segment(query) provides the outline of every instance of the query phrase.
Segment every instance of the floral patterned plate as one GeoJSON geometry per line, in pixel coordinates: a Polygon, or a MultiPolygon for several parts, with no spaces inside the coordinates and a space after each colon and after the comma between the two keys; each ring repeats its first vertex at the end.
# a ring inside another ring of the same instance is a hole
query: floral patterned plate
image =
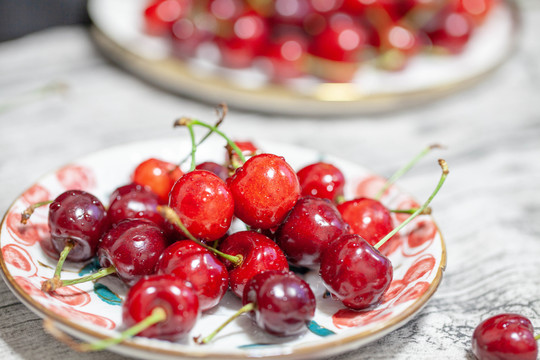
{"type": "MultiPolygon", "coordinates": [[[[381,304],[370,311],[350,311],[338,302],[323,296],[325,291],[315,271],[304,275],[316,294],[317,302],[316,316],[304,336],[291,339],[276,338],[263,333],[246,317],[241,317],[230,325],[208,345],[197,345],[191,340],[194,336],[207,334],[242,305],[240,300],[228,293],[219,306],[204,314],[187,339],[176,343],[137,337],[109,349],[133,357],[161,359],[184,358],[219,359],[231,358],[298,359],[330,356],[354,349],[380,338],[411,320],[422,308],[435,292],[441,280],[446,261],[445,243],[437,226],[431,216],[423,215],[406,226],[391,248],[389,256],[394,266],[394,279],[381,304]]],[[[26,226],[20,224],[20,214],[29,204],[53,198],[68,189],[81,189],[91,192],[105,203],[114,189],[129,182],[129,174],[139,162],[149,157],[156,157],[173,162],[190,150],[188,139],[174,138],[123,145],[89,155],[44,176],[15,200],[4,216],[0,230],[0,263],[3,277],[16,296],[30,309],[41,317],[52,320],[57,327],[75,337],[85,341],[113,336],[122,329],[121,304],[127,288],[114,275],[96,282],[64,287],[50,294],[40,291],[40,284],[44,279],[52,276],[56,262],[48,241],[47,207],[38,208],[26,226]]],[[[256,144],[264,151],[282,155],[296,169],[321,159],[333,163],[342,170],[347,180],[346,197],[372,196],[377,192],[384,180],[356,164],[311,150],[290,145],[263,142],[256,144]]],[[[197,161],[222,161],[225,155],[222,141],[212,138],[199,147],[197,161]]],[[[409,208],[417,202],[411,197],[393,185],[385,194],[382,202],[394,208],[409,208]]],[[[83,264],[67,263],[62,274],[63,278],[74,278],[96,270],[98,264],[94,260],[83,264]]],[[[395,222],[404,220],[399,214],[395,222]]]]}

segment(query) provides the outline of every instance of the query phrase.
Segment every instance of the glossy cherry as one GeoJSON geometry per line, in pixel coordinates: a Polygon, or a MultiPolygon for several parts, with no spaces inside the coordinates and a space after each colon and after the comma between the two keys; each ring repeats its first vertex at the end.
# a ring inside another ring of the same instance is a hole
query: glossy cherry
{"type": "Polygon", "coordinates": [[[123,323],[128,327],[135,325],[151,315],[156,308],[164,309],[165,314],[164,319],[139,333],[142,336],[174,341],[184,337],[194,326],[200,315],[199,302],[196,294],[189,283],[173,275],[165,274],[144,277],[131,287],[128,292],[122,308],[123,323]]]}
{"type": "Polygon", "coordinates": [[[121,186],[114,190],[110,197],[108,210],[108,214],[111,224],[116,224],[123,220],[133,218],[140,218],[149,220],[161,226],[164,224],[164,219],[157,210],[157,206],[162,203],[157,195],[147,187],[134,183],[121,186]]]}
{"type": "Polygon", "coordinates": [[[168,35],[174,23],[178,20],[187,16],[192,8],[192,0],[153,0],[147,4],[144,10],[144,29],[146,33],[157,36],[168,35]]]}
{"type": "Polygon", "coordinates": [[[229,236],[219,245],[219,250],[227,254],[238,257],[242,260],[238,265],[226,260],[225,263],[229,271],[229,284],[233,293],[242,298],[242,296],[246,283],[256,274],[262,271],[269,270],[288,270],[289,268],[286,256],[276,243],[266,236],[254,231],[240,231],[229,236]]]}
{"type": "Polygon", "coordinates": [[[349,226],[343,219],[333,203],[326,199],[307,196],[299,199],[294,207],[280,226],[277,231],[276,236],[276,242],[285,253],[290,262],[300,266],[312,267],[319,264],[321,255],[330,243],[343,234],[349,232],[349,226]]]}
{"type": "Polygon", "coordinates": [[[278,226],[292,208],[300,196],[300,186],[296,173],[283,157],[271,154],[259,154],[248,159],[242,167],[238,168],[235,172],[227,181],[234,199],[234,212],[236,216],[250,226],[255,228],[268,229],[278,226]]]}
{"type": "Polygon", "coordinates": [[[325,198],[334,201],[343,196],[343,192],[345,184],[345,178],[341,170],[332,164],[324,162],[317,162],[306,166],[297,171],[297,175],[301,186],[303,196],[309,195],[321,198],[325,198]]]}
{"type": "Polygon", "coordinates": [[[155,273],[155,268],[160,256],[167,246],[168,242],[161,229],[155,224],[147,220],[141,219],[128,219],[119,223],[108,231],[102,238],[97,252],[101,268],[109,268],[113,267],[118,276],[128,285],[132,285],[145,275],[150,275],[155,273]]]}
{"type": "Polygon", "coordinates": [[[100,200],[92,194],[79,190],[70,190],[61,194],[50,204],[48,221],[51,234],[51,238],[54,249],[59,253],[63,251],[68,242],[73,243],[73,247],[66,258],[71,261],[81,261],[89,259],[95,255],[99,240],[109,225],[106,211],[100,200]]]}
{"type": "Polygon", "coordinates": [[[169,192],[174,184],[183,174],[182,170],[177,165],[155,158],[149,158],[138,165],[135,169],[132,175],[132,180],[133,182],[143,186],[147,186],[158,195],[161,201],[165,203],[168,201],[169,192]]]}
{"type": "Polygon", "coordinates": [[[423,29],[430,40],[432,45],[436,50],[445,51],[451,54],[459,54],[464,51],[474,31],[474,23],[472,17],[466,13],[451,9],[446,9],[441,12],[431,21],[427,23],[423,29]]]}
{"type": "Polygon", "coordinates": [[[228,272],[225,265],[211,252],[205,248],[190,240],[183,240],[174,243],[165,249],[160,258],[156,268],[158,274],[171,274],[178,278],[189,282],[192,286],[199,300],[199,304],[201,311],[205,311],[216,306],[226,293],[229,283],[228,272]]]}
{"type": "Polygon", "coordinates": [[[223,180],[213,173],[203,170],[194,170],[181,177],[174,185],[170,192],[169,205],[178,215],[181,222],[192,235],[199,240],[210,241],[218,240],[225,235],[230,227],[235,208],[234,205],[233,195],[223,180]]]}
{"type": "Polygon", "coordinates": [[[249,313],[258,326],[270,334],[278,336],[296,336],[306,331],[306,326],[314,316],[316,305],[315,297],[309,285],[297,275],[291,272],[274,271],[263,271],[252,277],[245,287],[242,300],[244,306],[251,303],[255,307],[249,313]]]}
{"type": "Polygon", "coordinates": [[[264,56],[258,60],[258,64],[273,82],[284,82],[304,75],[306,70],[305,65],[308,42],[306,35],[294,29],[284,28],[275,31],[279,33],[271,37],[263,53],[264,56]]]}
{"type": "Polygon", "coordinates": [[[475,356],[480,360],[496,360],[500,359],[511,360],[536,360],[538,355],[538,345],[534,335],[534,329],[531,321],[522,315],[505,313],[497,315],[489,318],[481,322],[476,328],[472,337],[472,350],[475,356]]]}
{"type": "Polygon", "coordinates": [[[225,182],[229,175],[229,172],[226,166],[211,161],[207,161],[196,165],[196,169],[199,170],[205,170],[213,173],[223,180],[225,182]]]}

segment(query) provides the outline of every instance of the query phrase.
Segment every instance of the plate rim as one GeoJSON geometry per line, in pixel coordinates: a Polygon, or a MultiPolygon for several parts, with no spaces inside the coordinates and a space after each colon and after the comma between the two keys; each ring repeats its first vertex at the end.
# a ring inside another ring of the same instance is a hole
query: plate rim
{"type": "MultiPolygon", "coordinates": [[[[144,338],[145,344],[136,341],[142,337],[134,337],[107,349],[114,352],[122,353],[137,357],[143,355],[133,350],[143,350],[148,354],[158,354],[168,358],[185,358],[194,357],[204,359],[282,359],[292,359],[307,358],[315,354],[335,355],[353,349],[359,348],[384,336],[402,326],[415,317],[434,295],[442,280],[447,263],[447,254],[446,243],[439,226],[435,221],[432,215],[428,215],[435,227],[440,240],[441,251],[440,260],[436,275],[426,291],[398,316],[383,322],[378,326],[368,330],[341,336],[334,340],[329,337],[324,339],[331,339],[318,343],[297,344],[286,348],[290,351],[278,354],[274,353],[267,355],[247,350],[240,353],[208,352],[190,352],[189,345],[178,344],[187,349],[167,349],[151,345],[146,342],[160,344],[162,340],[144,338]],[[346,350],[342,348],[348,346],[346,350]]],[[[27,308],[43,319],[48,319],[76,332],[95,339],[104,339],[108,336],[93,329],[94,325],[89,324],[85,326],[62,316],[48,309],[30,296],[15,280],[9,271],[2,251],[0,251],[0,274],[11,291],[27,308]]],[[[63,167],[80,160],[125,147],[143,143],[150,143],[174,138],[162,138],[147,140],[137,140],[112,146],[92,152],[48,171],[37,179],[14,199],[6,210],[0,223],[0,249],[3,235],[2,230],[10,212],[25,192],[44,178],[54,173],[63,167]]],[[[326,154],[355,165],[373,175],[377,174],[361,165],[334,155],[326,154]]],[[[287,145],[304,150],[316,152],[316,149],[300,145],[285,143],[287,145]]],[[[264,140],[264,143],[277,145],[282,143],[264,140]]],[[[401,189],[401,193],[411,195],[401,189]]],[[[102,329],[104,331],[118,331],[102,329]]]]}

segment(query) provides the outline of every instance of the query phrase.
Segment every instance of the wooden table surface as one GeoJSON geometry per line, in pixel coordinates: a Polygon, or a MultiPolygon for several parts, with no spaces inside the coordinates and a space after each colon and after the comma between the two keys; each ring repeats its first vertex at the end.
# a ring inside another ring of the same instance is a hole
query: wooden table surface
{"type": "MultiPolygon", "coordinates": [[[[522,28],[516,53],[487,80],[460,93],[420,107],[379,115],[316,119],[266,115],[231,109],[222,129],[239,137],[287,142],[316,149],[354,161],[382,175],[389,175],[426,145],[439,142],[447,147],[428,158],[442,157],[447,160],[451,173],[443,189],[433,203],[434,215],[447,243],[448,261],[442,284],[424,309],[409,323],[378,341],[355,351],[336,356],[331,360],[368,359],[471,359],[470,341],[473,330],[482,319],[503,312],[514,312],[528,316],[540,332],[540,43],[540,2],[522,1],[522,28]]],[[[181,115],[213,119],[213,106],[166,93],[137,79],[108,62],[95,47],[85,27],[61,27],[0,44],[0,210],[6,211],[14,199],[43,174],[81,156],[105,148],[134,141],[171,136],[171,121],[181,115]],[[66,92],[36,96],[35,90],[54,83],[67,85],[66,92]]],[[[43,331],[41,319],[22,304],[0,280],[0,359],[123,359],[120,355],[110,352],[78,355],[43,331]]],[[[422,200],[429,194],[436,178],[437,164],[424,160],[400,181],[400,186],[422,200]]]]}

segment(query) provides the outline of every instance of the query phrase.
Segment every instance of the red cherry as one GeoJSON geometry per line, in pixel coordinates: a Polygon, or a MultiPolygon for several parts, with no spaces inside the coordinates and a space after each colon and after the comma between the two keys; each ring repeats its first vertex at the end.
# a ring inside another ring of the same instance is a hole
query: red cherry
{"type": "Polygon", "coordinates": [[[313,8],[311,7],[310,0],[276,0],[272,2],[273,4],[273,11],[271,16],[271,20],[276,23],[287,24],[301,25],[306,16],[310,13],[313,12],[313,8]]]}
{"type": "Polygon", "coordinates": [[[308,42],[306,36],[302,33],[293,29],[288,29],[281,34],[272,37],[265,49],[262,57],[259,63],[262,68],[268,75],[271,80],[277,82],[282,82],[290,79],[299,77],[305,73],[304,65],[308,42]]]}
{"type": "Polygon", "coordinates": [[[165,312],[165,319],[138,333],[141,336],[163,339],[172,341],[177,340],[187,335],[194,326],[200,315],[198,298],[190,285],[181,279],[169,274],[144,277],[128,290],[122,309],[122,317],[125,325],[131,327],[149,317],[156,308],[162,308],[165,312]]]}
{"type": "Polygon", "coordinates": [[[479,24],[483,23],[485,19],[488,15],[492,9],[498,2],[498,0],[457,0],[457,11],[463,13],[470,15],[473,20],[475,24],[479,24]]]}
{"type": "Polygon", "coordinates": [[[176,21],[188,15],[192,7],[192,0],[152,0],[146,7],[144,11],[144,22],[145,32],[151,35],[161,36],[169,34],[171,28],[176,21]]]}
{"type": "Polygon", "coordinates": [[[296,336],[306,331],[306,326],[314,316],[316,305],[315,297],[309,285],[294,273],[275,270],[261,272],[252,277],[246,285],[243,295],[243,306],[250,303],[254,305],[254,309],[249,313],[260,328],[273,335],[280,336],[296,336]]]}
{"type": "Polygon", "coordinates": [[[393,230],[393,223],[391,214],[387,208],[378,201],[370,198],[359,198],[350,200],[338,205],[337,208],[341,214],[344,221],[350,225],[352,233],[359,235],[370,244],[374,245],[386,235],[393,230]]]}
{"type": "Polygon", "coordinates": [[[320,262],[321,255],[329,244],[344,233],[348,233],[349,227],[342,218],[335,205],[328,200],[309,196],[299,199],[294,207],[279,228],[276,235],[276,242],[285,253],[290,261],[295,264],[303,266],[312,267],[320,262]]]}
{"type": "Polygon", "coordinates": [[[238,296],[242,297],[245,285],[255,274],[265,270],[288,270],[289,268],[286,257],[282,250],[269,238],[259,233],[252,231],[242,231],[233,234],[226,238],[220,245],[219,250],[227,254],[242,258],[240,265],[236,265],[228,261],[224,261],[229,271],[229,282],[231,290],[238,296]]]}
{"type": "Polygon", "coordinates": [[[283,157],[270,154],[261,154],[248,159],[244,165],[238,169],[227,181],[234,199],[234,212],[236,216],[250,226],[255,228],[268,229],[278,226],[292,208],[300,196],[300,186],[295,172],[283,157]]]}
{"type": "Polygon", "coordinates": [[[338,168],[331,164],[323,162],[318,162],[306,166],[299,170],[297,173],[302,191],[302,195],[305,196],[309,195],[321,198],[325,198],[335,202],[338,197],[343,196],[343,191],[345,183],[345,178],[342,172],[338,168]]]}
{"type": "Polygon", "coordinates": [[[472,18],[466,13],[450,9],[446,9],[441,12],[431,21],[424,27],[424,29],[433,46],[453,54],[459,54],[464,50],[474,30],[474,26],[472,18]]]}
{"type": "Polygon", "coordinates": [[[176,56],[183,59],[187,58],[194,57],[199,47],[202,43],[211,39],[212,35],[209,30],[201,27],[194,19],[188,18],[182,18],[173,23],[170,30],[171,36],[171,43],[172,53],[176,56]]]}
{"type": "Polygon", "coordinates": [[[70,190],[61,194],[50,204],[48,221],[51,234],[51,238],[53,246],[58,253],[62,252],[68,242],[72,242],[74,246],[67,256],[67,259],[73,261],[81,261],[89,259],[95,255],[99,240],[109,226],[106,210],[101,202],[93,195],[80,190],[70,190]]]}
{"type": "Polygon", "coordinates": [[[164,220],[157,210],[157,206],[161,204],[159,197],[148,188],[137,184],[133,183],[116,188],[111,195],[108,209],[108,213],[111,224],[116,224],[123,220],[130,218],[141,218],[149,220],[161,226],[164,224],[164,220]]]}
{"type": "Polygon", "coordinates": [[[155,224],[147,220],[141,219],[128,219],[119,223],[108,231],[102,238],[97,252],[101,268],[114,267],[117,274],[126,284],[132,285],[145,275],[150,275],[155,273],[155,268],[160,256],[167,246],[167,241],[161,229],[155,224]]]}
{"type": "Polygon", "coordinates": [[[393,269],[390,260],[383,255],[357,234],[342,236],[329,245],[321,258],[320,274],[324,284],[333,296],[342,301],[345,306],[357,310],[365,309],[375,306],[380,303],[384,294],[389,287],[393,276],[393,269]]]}
{"type": "Polygon", "coordinates": [[[217,240],[225,235],[230,227],[234,211],[234,202],[231,192],[223,180],[216,175],[208,171],[202,170],[194,170],[181,177],[174,185],[170,193],[169,206],[178,214],[179,218],[191,235],[198,239],[209,241],[217,240]]]}
{"type": "Polygon", "coordinates": [[[213,162],[207,161],[209,162],[204,162],[197,165],[196,168],[198,170],[205,170],[213,173],[223,180],[225,182],[229,175],[228,169],[223,165],[213,162]]]}
{"type": "Polygon", "coordinates": [[[176,180],[180,178],[183,174],[182,170],[177,165],[161,160],[154,158],[150,158],[140,163],[135,169],[132,175],[132,180],[133,182],[143,186],[148,186],[153,192],[157,194],[163,203],[167,203],[169,193],[176,180]]]}
{"type": "Polygon", "coordinates": [[[499,314],[483,321],[478,325],[473,334],[472,339],[472,350],[475,356],[480,360],[494,360],[498,359],[515,360],[536,360],[538,355],[538,346],[534,334],[533,326],[529,319],[517,314],[499,314]]]}
{"type": "Polygon", "coordinates": [[[213,254],[210,251],[190,240],[183,240],[175,243],[166,248],[162,254],[157,265],[157,274],[172,274],[177,278],[189,282],[192,286],[199,300],[199,305],[202,312],[212,308],[218,304],[225,294],[228,288],[228,273],[224,264],[213,254]]]}

